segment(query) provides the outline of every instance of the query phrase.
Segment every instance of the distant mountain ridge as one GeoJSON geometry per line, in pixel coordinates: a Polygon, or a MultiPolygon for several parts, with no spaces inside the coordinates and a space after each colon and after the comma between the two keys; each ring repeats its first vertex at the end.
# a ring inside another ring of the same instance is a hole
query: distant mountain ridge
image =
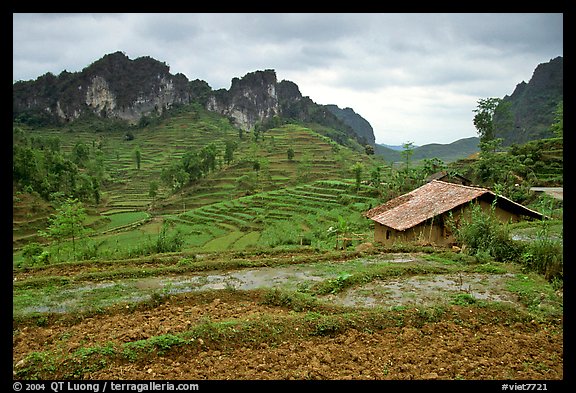
{"type": "MultiPolygon", "coordinates": [[[[466,158],[471,155],[479,151],[479,137],[471,137],[458,140],[449,144],[428,144],[413,148],[413,153],[410,159],[413,161],[417,161],[425,159],[438,158],[446,163],[455,161],[466,158]]],[[[401,162],[405,159],[402,156],[402,150],[392,149],[384,145],[376,144],[375,149],[375,154],[382,155],[387,162],[401,162]]]]}
{"type": "MultiPolygon", "coordinates": [[[[353,140],[361,145],[373,145],[376,151],[395,161],[399,154],[398,149],[377,146],[371,124],[351,108],[342,109],[333,104],[321,105],[302,95],[296,83],[286,80],[278,81],[274,70],[269,69],[248,73],[243,78],[233,77],[230,89],[212,90],[208,83],[199,79],[191,80],[181,73],[172,75],[167,64],[146,56],[131,60],[122,52],[115,52],[104,56],[79,72],[70,73],[64,70],[58,76],[48,73],[30,81],[20,81],[13,84],[13,119],[31,124],[64,123],[88,117],[117,118],[136,124],[145,116],[157,116],[174,107],[195,102],[212,111],[227,117],[237,127],[248,130],[258,126],[272,126],[279,121],[294,121],[307,124],[317,124],[325,128],[324,134],[341,144],[353,140]]],[[[503,105],[508,105],[510,116],[495,114],[496,136],[504,138],[504,146],[552,136],[549,128],[553,121],[556,107],[563,97],[563,57],[558,57],[537,67],[529,83],[520,82],[512,95],[503,97],[503,105]]],[[[438,150],[440,145],[415,148],[414,160],[421,155],[428,157],[427,151],[438,150]]],[[[467,144],[461,154],[473,151],[467,144]]],[[[448,156],[457,155],[451,151],[448,156]]]]}
{"type": "Polygon", "coordinates": [[[207,109],[227,116],[237,127],[248,130],[259,124],[271,123],[277,117],[308,123],[314,123],[337,130],[329,136],[343,145],[350,137],[363,146],[375,137],[364,130],[359,135],[352,127],[332,113],[327,107],[315,103],[308,97],[303,97],[295,83],[288,81],[277,82],[275,71],[270,69],[248,73],[242,78],[233,77],[231,88],[213,91],[207,82],[198,79],[191,81],[181,73],[172,76],[166,64],[147,56],[131,60],[123,52],[115,52],[104,56],[79,72],[72,73],[64,71],[58,76],[48,73],[32,81],[20,81],[13,84],[13,119],[38,123],[54,122],[58,123],[74,121],[84,117],[95,116],[105,118],[116,118],[136,124],[142,117],[160,115],[170,108],[195,102],[199,103],[207,109]]]}

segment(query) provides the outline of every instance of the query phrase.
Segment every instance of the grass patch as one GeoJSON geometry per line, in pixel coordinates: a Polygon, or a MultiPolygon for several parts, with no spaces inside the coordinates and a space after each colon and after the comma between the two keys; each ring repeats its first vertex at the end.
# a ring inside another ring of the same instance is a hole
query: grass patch
{"type": "Polygon", "coordinates": [[[512,292],[517,294],[521,303],[525,306],[530,313],[539,319],[546,320],[552,318],[560,318],[563,314],[563,300],[555,292],[552,284],[543,277],[535,273],[531,272],[526,274],[518,274],[507,282],[507,289],[512,292]]]}

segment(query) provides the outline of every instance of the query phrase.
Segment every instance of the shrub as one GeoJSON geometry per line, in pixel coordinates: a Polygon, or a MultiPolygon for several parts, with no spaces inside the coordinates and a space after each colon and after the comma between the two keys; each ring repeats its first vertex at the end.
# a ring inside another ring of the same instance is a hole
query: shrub
{"type": "Polygon", "coordinates": [[[49,263],[50,254],[48,251],[44,250],[42,246],[38,243],[30,243],[23,247],[23,251],[22,254],[26,263],[26,264],[34,266],[37,265],[44,265],[49,263]]]}
{"type": "Polygon", "coordinates": [[[469,220],[463,219],[458,227],[452,226],[455,237],[458,242],[466,246],[466,252],[471,255],[477,256],[479,260],[484,261],[488,255],[498,261],[515,261],[521,254],[523,247],[512,240],[508,226],[500,221],[496,216],[493,205],[489,211],[484,211],[479,204],[471,204],[471,214],[469,220]]]}
{"type": "Polygon", "coordinates": [[[563,249],[562,244],[558,241],[546,238],[542,238],[528,244],[525,251],[521,257],[521,262],[527,270],[536,272],[544,275],[548,281],[561,280],[563,275],[563,249]]]}
{"type": "MultiPolygon", "coordinates": [[[[545,219],[541,223],[541,229],[538,231],[536,240],[529,243],[522,254],[520,260],[525,269],[543,274],[548,281],[555,282],[557,286],[563,280],[563,244],[561,238],[552,236],[551,231],[551,222],[545,219]]],[[[544,211],[547,216],[551,216],[556,208],[563,203],[543,194],[538,200],[536,205],[538,210],[544,211]]]]}

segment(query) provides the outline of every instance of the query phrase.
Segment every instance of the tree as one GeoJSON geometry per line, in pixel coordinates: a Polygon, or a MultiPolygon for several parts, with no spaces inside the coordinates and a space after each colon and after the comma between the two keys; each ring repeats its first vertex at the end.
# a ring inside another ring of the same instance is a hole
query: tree
{"type": "Polygon", "coordinates": [[[57,213],[52,215],[52,216],[49,220],[50,223],[46,232],[39,232],[43,236],[53,238],[60,242],[62,239],[72,238],[73,252],[75,255],[75,240],[85,234],[86,230],[83,223],[87,216],[84,208],[81,202],[76,198],[67,198],[61,206],[57,209],[57,213]]]}
{"type": "Polygon", "coordinates": [[[402,158],[403,156],[406,162],[406,168],[409,168],[410,160],[414,152],[414,149],[413,142],[407,142],[402,145],[402,146],[404,150],[401,152],[402,158]]]}
{"type": "Polygon", "coordinates": [[[199,179],[203,176],[204,172],[202,160],[198,153],[192,150],[188,150],[182,158],[181,162],[181,166],[185,172],[189,174],[189,181],[193,182],[199,179]]]}
{"type": "Polygon", "coordinates": [[[90,154],[90,150],[89,146],[82,142],[77,142],[74,147],[72,153],[72,161],[77,165],[82,168],[84,168],[89,159],[90,154]]]}
{"type": "Polygon", "coordinates": [[[92,176],[90,176],[91,181],[92,185],[92,192],[94,199],[95,204],[98,205],[100,202],[101,197],[100,192],[100,183],[98,179],[92,176]]]}
{"type": "Polygon", "coordinates": [[[225,162],[229,165],[233,160],[234,151],[237,149],[238,145],[235,141],[228,140],[225,145],[225,149],[224,158],[225,162]]]}
{"type": "Polygon", "coordinates": [[[135,148],[134,155],[136,163],[137,169],[140,170],[141,164],[141,152],[139,147],[138,146],[135,148]]]}
{"type": "Polygon", "coordinates": [[[159,185],[157,181],[154,180],[150,182],[149,187],[149,194],[148,192],[149,197],[153,198],[153,199],[157,197],[159,185]]]}
{"type": "Polygon", "coordinates": [[[477,108],[472,111],[476,114],[473,119],[474,126],[476,128],[481,142],[487,142],[495,138],[494,128],[494,113],[502,100],[499,98],[487,98],[485,99],[479,99],[477,108]]]}
{"type": "Polygon", "coordinates": [[[202,164],[202,169],[205,175],[211,171],[215,171],[216,167],[217,147],[215,143],[210,143],[202,148],[199,154],[202,164]]]}
{"type": "Polygon", "coordinates": [[[358,162],[351,167],[351,171],[352,171],[355,177],[356,183],[356,190],[357,192],[360,188],[361,181],[363,170],[364,172],[364,166],[362,163],[358,162]]]}
{"type": "Polygon", "coordinates": [[[290,146],[287,150],[287,157],[289,161],[292,161],[294,158],[295,153],[293,148],[291,147],[290,146]]]}
{"type": "Polygon", "coordinates": [[[262,165],[261,161],[258,159],[254,159],[252,163],[253,170],[258,174],[256,175],[258,175],[262,165]]]}
{"type": "Polygon", "coordinates": [[[375,150],[374,146],[367,144],[365,146],[365,153],[368,155],[373,155],[375,154],[375,150]]]}
{"type": "Polygon", "coordinates": [[[174,162],[167,168],[163,168],[160,176],[162,181],[172,189],[172,191],[177,191],[183,187],[190,180],[190,176],[183,166],[181,162],[174,162]]]}
{"type": "Polygon", "coordinates": [[[260,128],[257,123],[253,130],[253,134],[254,142],[258,142],[260,140],[261,132],[260,128]]]}

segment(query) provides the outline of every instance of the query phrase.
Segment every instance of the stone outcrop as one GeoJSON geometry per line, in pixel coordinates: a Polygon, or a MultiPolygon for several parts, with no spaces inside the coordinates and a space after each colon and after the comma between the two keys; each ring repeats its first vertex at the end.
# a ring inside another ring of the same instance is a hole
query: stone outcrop
{"type": "Polygon", "coordinates": [[[194,96],[194,92],[185,76],[181,74],[171,75],[168,66],[148,57],[131,60],[120,51],[105,56],[80,72],[76,73],[62,72],[58,77],[48,73],[33,81],[18,82],[13,85],[13,109],[15,116],[23,112],[39,112],[62,121],[72,121],[86,114],[94,114],[101,117],[116,118],[136,123],[143,115],[158,114],[176,104],[188,104],[194,96]]]}
{"type": "Polygon", "coordinates": [[[256,71],[248,74],[241,79],[237,78],[233,78],[230,90],[220,90],[216,92],[208,98],[207,109],[213,111],[220,113],[233,119],[236,125],[243,129],[248,130],[255,126],[257,122],[261,122],[272,117],[280,115],[280,107],[277,92],[277,80],[275,70],[267,70],[263,71],[256,71]]]}
{"type": "Polygon", "coordinates": [[[303,97],[295,83],[285,80],[278,82],[275,70],[269,69],[249,73],[241,78],[232,78],[230,90],[222,89],[213,91],[206,82],[198,80],[190,81],[182,74],[171,75],[168,65],[148,57],[141,57],[131,61],[123,52],[116,52],[105,56],[79,72],[73,73],[64,71],[58,76],[48,73],[32,81],[20,81],[13,84],[13,119],[32,119],[36,122],[70,122],[85,116],[96,116],[104,118],[118,118],[135,124],[145,116],[155,116],[174,106],[194,102],[198,103],[207,109],[225,115],[238,127],[246,130],[280,117],[286,120],[320,124],[338,131],[331,134],[331,138],[344,145],[350,137],[362,144],[374,142],[373,132],[358,134],[354,128],[334,115],[327,107],[315,103],[308,97],[303,97]]]}

